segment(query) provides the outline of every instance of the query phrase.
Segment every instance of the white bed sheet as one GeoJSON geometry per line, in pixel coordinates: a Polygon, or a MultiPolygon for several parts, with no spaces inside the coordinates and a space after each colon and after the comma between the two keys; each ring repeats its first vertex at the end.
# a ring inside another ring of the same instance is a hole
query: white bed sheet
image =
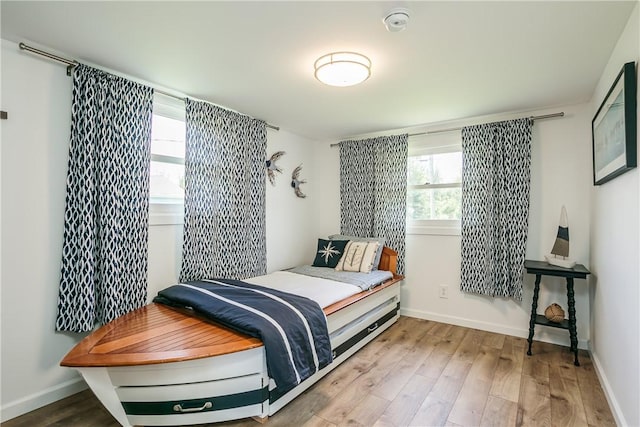
{"type": "Polygon", "coordinates": [[[315,301],[323,308],[352,295],[362,292],[361,288],[357,286],[349,284],[316,277],[302,275],[285,271],[277,271],[266,275],[245,279],[246,282],[279,290],[306,297],[315,301]]]}

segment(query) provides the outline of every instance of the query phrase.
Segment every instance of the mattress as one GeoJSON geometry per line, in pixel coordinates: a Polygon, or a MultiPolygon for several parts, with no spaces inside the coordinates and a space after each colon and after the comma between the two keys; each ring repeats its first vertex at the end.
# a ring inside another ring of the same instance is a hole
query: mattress
{"type": "Polygon", "coordinates": [[[247,279],[243,281],[253,284],[262,286],[305,297],[317,302],[322,309],[326,307],[362,291],[360,287],[346,283],[318,277],[314,277],[295,273],[288,271],[277,271],[272,273],[247,279]]]}
{"type": "Polygon", "coordinates": [[[389,271],[383,270],[374,270],[368,273],[360,272],[337,271],[334,269],[323,267],[316,267],[308,265],[303,265],[287,270],[290,272],[309,276],[318,277],[334,281],[346,283],[357,286],[363,291],[368,290],[392,278],[393,274],[389,271]]]}

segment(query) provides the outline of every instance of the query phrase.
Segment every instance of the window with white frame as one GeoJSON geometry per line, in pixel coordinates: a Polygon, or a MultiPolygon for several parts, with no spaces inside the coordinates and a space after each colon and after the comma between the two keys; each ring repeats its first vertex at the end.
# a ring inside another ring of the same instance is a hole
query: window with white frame
{"type": "Polygon", "coordinates": [[[185,125],[185,107],[183,101],[156,93],[154,98],[151,139],[150,190],[150,221],[151,225],[166,224],[178,224],[183,222],[184,207],[185,149],[186,130],[185,125]]]}
{"type": "Polygon", "coordinates": [[[461,188],[462,160],[460,132],[448,132],[450,133],[437,134],[415,137],[409,143],[407,183],[407,217],[408,233],[413,234],[459,234],[461,213],[461,188]]]}

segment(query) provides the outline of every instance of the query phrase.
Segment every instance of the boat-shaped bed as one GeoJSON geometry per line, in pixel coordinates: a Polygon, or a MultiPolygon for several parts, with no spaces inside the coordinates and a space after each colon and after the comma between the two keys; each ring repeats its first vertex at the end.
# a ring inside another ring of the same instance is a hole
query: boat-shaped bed
{"type": "Polygon", "coordinates": [[[334,361],[283,395],[272,393],[273,383],[268,374],[264,347],[261,340],[237,332],[188,310],[153,303],[131,312],[103,326],[88,336],[68,353],[60,365],[77,368],[94,393],[122,426],[139,425],[184,425],[217,422],[249,417],[264,421],[394,323],[399,317],[401,275],[396,275],[397,255],[391,248],[384,247],[378,270],[390,271],[392,277],[372,289],[358,292],[324,307],[334,361]]]}

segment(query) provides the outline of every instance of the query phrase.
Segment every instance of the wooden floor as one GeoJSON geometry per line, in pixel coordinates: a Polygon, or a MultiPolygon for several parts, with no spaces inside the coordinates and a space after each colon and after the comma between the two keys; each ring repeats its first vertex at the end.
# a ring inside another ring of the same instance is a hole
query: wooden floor
{"type": "MultiPolygon", "coordinates": [[[[526,340],[477,330],[401,316],[397,323],[268,420],[267,427],[286,426],[328,427],[345,425],[357,426],[616,426],[588,354],[581,350],[579,368],[572,364],[573,357],[568,348],[539,342],[533,344],[533,356],[526,356],[526,340]]],[[[118,426],[89,390],[80,393],[2,424],[3,427],[63,426],[118,426]]],[[[217,424],[226,427],[260,427],[253,419],[217,424]]]]}

